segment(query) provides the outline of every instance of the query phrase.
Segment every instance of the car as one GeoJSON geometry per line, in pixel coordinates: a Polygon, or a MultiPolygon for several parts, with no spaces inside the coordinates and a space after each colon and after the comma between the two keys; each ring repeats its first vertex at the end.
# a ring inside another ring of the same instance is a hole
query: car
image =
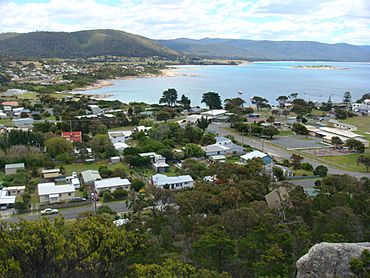
{"type": "Polygon", "coordinates": [[[70,202],[80,202],[85,201],[88,199],[81,197],[75,197],[71,199],[70,202]]]}
{"type": "Polygon", "coordinates": [[[59,213],[58,209],[47,208],[41,211],[41,215],[48,215],[57,214],[59,213]]]}

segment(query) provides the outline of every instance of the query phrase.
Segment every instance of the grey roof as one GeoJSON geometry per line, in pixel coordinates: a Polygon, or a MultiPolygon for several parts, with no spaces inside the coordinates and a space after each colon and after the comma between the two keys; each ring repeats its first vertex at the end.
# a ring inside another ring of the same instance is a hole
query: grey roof
{"type": "Polygon", "coordinates": [[[113,178],[109,178],[100,180],[96,180],[94,183],[96,189],[100,189],[113,187],[126,186],[131,184],[129,180],[127,179],[123,179],[119,177],[115,177],[113,178]]]}
{"type": "Polygon", "coordinates": [[[99,180],[101,180],[102,179],[98,171],[96,170],[88,170],[81,172],[82,177],[85,183],[88,182],[99,180]]]}
{"type": "Polygon", "coordinates": [[[23,163],[15,163],[13,164],[7,164],[5,165],[5,169],[9,169],[20,168],[25,168],[25,164],[23,163]]]}
{"type": "Polygon", "coordinates": [[[70,184],[60,185],[55,185],[54,181],[50,183],[42,183],[38,184],[38,195],[47,195],[64,193],[68,193],[75,192],[75,190],[74,186],[70,184]]]}
{"type": "Polygon", "coordinates": [[[162,174],[157,174],[153,176],[152,175],[152,180],[155,185],[162,186],[168,184],[173,184],[189,182],[193,182],[193,180],[191,176],[190,175],[186,175],[170,177],[167,176],[162,174]]]}

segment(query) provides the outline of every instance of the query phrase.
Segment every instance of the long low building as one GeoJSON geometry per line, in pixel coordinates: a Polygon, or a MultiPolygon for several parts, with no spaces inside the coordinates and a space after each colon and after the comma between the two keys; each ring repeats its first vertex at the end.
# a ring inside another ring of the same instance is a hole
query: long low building
{"type": "Polygon", "coordinates": [[[178,190],[179,189],[191,188],[194,187],[194,181],[190,175],[186,175],[170,177],[162,174],[157,174],[151,177],[152,185],[164,189],[178,190]]]}
{"type": "Polygon", "coordinates": [[[349,139],[355,139],[363,143],[366,148],[370,147],[369,146],[369,141],[364,138],[364,136],[355,133],[347,130],[344,130],[335,128],[327,127],[322,127],[306,126],[307,130],[308,130],[310,135],[322,138],[325,143],[331,144],[331,141],[333,137],[338,137],[344,142],[345,142],[349,139]]]}
{"type": "Polygon", "coordinates": [[[45,204],[50,203],[48,204],[63,202],[68,201],[74,198],[75,196],[75,188],[72,184],[58,185],[57,186],[54,182],[51,182],[47,183],[42,183],[38,184],[38,192],[39,200],[41,204],[45,204]]]}
{"type": "Polygon", "coordinates": [[[128,191],[130,190],[131,182],[127,179],[123,179],[119,177],[115,177],[113,178],[109,178],[100,180],[96,180],[94,183],[95,190],[98,194],[103,191],[106,190],[108,190],[113,193],[116,189],[123,189],[128,191]]]}

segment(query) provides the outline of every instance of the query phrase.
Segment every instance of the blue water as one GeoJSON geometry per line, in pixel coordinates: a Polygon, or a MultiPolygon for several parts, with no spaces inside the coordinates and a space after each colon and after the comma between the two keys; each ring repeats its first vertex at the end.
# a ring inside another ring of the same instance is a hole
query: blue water
{"type": "Polygon", "coordinates": [[[107,94],[112,95],[109,99],[117,99],[124,102],[141,101],[149,103],[157,103],[163,91],[169,88],[175,88],[180,96],[184,94],[191,98],[193,105],[201,105],[202,94],[211,91],[218,92],[222,98],[242,97],[249,103],[250,98],[257,95],[267,98],[272,103],[276,103],[275,99],[280,95],[287,95],[297,92],[301,98],[317,101],[327,101],[330,95],[333,101],[340,101],[346,91],[350,91],[355,101],[364,94],[370,92],[370,63],[309,62],[258,62],[236,66],[177,66],[177,71],[181,76],[170,77],[142,78],[127,80],[115,80],[113,86],[88,91],[89,94],[107,94]],[[351,68],[347,70],[323,70],[290,68],[299,65],[330,65],[343,68],[351,68]],[[243,94],[237,94],[240,90],[243,94]]]}

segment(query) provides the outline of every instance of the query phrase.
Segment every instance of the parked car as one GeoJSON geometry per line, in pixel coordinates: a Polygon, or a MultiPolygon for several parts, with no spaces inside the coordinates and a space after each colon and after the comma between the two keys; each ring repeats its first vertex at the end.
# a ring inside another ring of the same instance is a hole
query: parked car
{"type": "Polygon", "coordinates": [[[88,199],[81,197],[75,197],[71,199],[70,202],[80,202],[85,201],[88,199]]]}
{"type": "Polygon", "coordinates": [[[48,215],[57,214],[59,213],[58,209],[46,208],[46,209],[41,211],[41,215],[48,215]]]}

